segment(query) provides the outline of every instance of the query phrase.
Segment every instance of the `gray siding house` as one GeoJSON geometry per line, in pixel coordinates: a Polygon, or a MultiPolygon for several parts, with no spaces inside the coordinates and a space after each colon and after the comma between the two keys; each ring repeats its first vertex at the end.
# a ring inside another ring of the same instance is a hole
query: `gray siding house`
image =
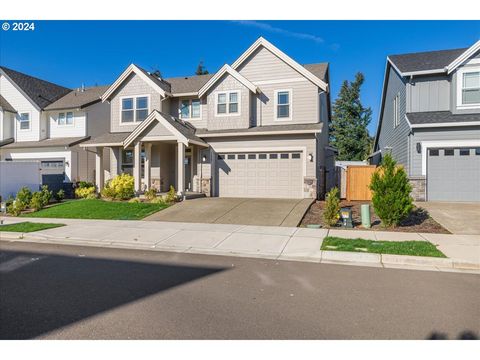
{"type": "Polygon", "coordinates": [[[388,152],[406,169],[413,187],[412,197],[420,201],[480,201],[480,40],[468,48],[396,55],[388,56],[386,66],[379,120],[371,162],[377,165],[380,161],[382,154],[388,152]]]}
{"type": "Polygon", "coordinates": [[[97,152],[96,184],[101,189],[108,178],[126,172],[134,175],[136,192],[152,188],[165,192],[172,185],[180,193],[191,191],[209,196],[287,198],[319,198],[332,186],[334,179],[334,150],[328,146],[328,124],[330,120],[329,73],[328,63],[301,65],[263,38],[259,38],[233,64],[226,64],[214,74],[171,78],[162,78],[132,63],[102,95],[102,101],[111,107],[110,130],[104,134],[85,142],[81,146],[97,152]],[[106,148],[109,152],[109,169],[104,168],[103,153],[106,148]]]}

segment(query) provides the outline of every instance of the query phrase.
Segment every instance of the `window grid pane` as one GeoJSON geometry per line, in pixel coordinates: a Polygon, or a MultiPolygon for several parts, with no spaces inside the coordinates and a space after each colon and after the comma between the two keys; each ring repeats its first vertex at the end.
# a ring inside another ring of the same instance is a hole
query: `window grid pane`
{"type": "Polygon", "coordinates": [[[134,118],[134,111],[132,110],[125,110],[123,111],[122,112],[122,122],[132,122],[134,121],[133,116],[134,118]]]}
{"type": "Polygon", "coordinates": [[[58,124],[60,125],[64,125],[65,123],[65,113],[59,113],[58,120],[58,124]]]}
{"type": "Polygon", "coordinates": [[[71,125],[73,124],[73,112],[67,112],[66,117],[66,124],[71,125]]]}
{"type": "Polygon", "coordinates": [[[190,116],[190,108],[189,104],[190,104],[188,100],[183,100],[181,103],[181,118],[189,118],[190,116]]]}
{"type": "Polygon", "coordinates": [[[278,95],[278,104],[281,105],[289,104],[289,93],[287,92],[279,92],[278,95]]]}
{"type": "Polygon", "coordinates": [[[288,118],[289,116],[289,105],[278,105],[277,110],[277,117],[280,118],[288,118]]]}
{"type": "Polygon", "coordinates": [[[133,98],[124,98],[126,99],[122,99],[122,110],[132,110],[133,108],[133,98]]]}
{"type": "Polygon", "coordinates": [[[200,100],[192,100],[191,104],[192,110],[192,118],[199,118],[200,116],[200,100]]]}

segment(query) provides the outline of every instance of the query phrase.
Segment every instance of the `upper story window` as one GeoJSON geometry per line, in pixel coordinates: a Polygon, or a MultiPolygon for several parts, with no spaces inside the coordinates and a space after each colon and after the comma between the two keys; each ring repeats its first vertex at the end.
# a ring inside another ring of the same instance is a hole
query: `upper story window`
{"type": "Polygon", "coordinates": [[[20,113],[19,122],[20,130],[29,130],[30,128],[30,114],[28,113],[20,113]]]}
{"type": "Polygon", "coordinates": [[[127,97],[121,99],[121,123],[129,123],[140,122],[146,119],[148,115],[149,111],[149,96],[140,96],[136,97],[127,97]]]}
{"type": "Polygon", "coordinates": [[[58,118],[58,125],[72,125],[73,123],[74,116],[73,112],[65,112],[67,113],[61,112],[63,113],[59,113],[58,118]]]}
{"type": "Polygon", "coordinates": [[[276,90],[275,93],[275,99],[276,117],[275,115],[276,120],[291,120],[291,96],[292,90],[276,90]]]}
{"type": "Polygon", "coordinates": [[[220,92],[216,94],[216,115],[228,115],[230,114],[239,115],[240,111],[239,101],[240,101],[239,91],[230,91],[228,92],[220,92]]]}
{"type": "Polygon", "coordinates": [[[393,120],[394,128],[398,127],[400,123],[400,95],[398,94],[394,97],[393,102],[393,110],[392,108],[393,114],[393,120]]]}
{"type": "Polygon", "coordinates": [[[199,99],[185,99],[187,100],[182,100],[180,103],[180,111],[179,111],[181,119],[197,119],[201,117],[201,104],[199,99]]]}
{"type": "Polygon", "coordinates": [[[462,80],[462,104],[465,105],[480,104],[480,71],[476,71],[474,72],[464,72],[462,80]]]}

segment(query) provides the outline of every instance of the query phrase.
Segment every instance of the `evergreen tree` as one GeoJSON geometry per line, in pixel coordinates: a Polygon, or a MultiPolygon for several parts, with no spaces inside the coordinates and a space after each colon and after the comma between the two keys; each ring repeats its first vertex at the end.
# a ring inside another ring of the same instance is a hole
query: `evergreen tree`
{"type": "Polygon", "coordinates": [[[344,81],[338,96],[333,106],[333,114],[329,132],[331,145],[339,150],[337,160],[365,160],[370,152],[372,140],[368,132],[367,127],[371,120],[372,111],[370,107],[365,108],[360,101],[360,93],[361,87],[364,81],[364,76],[361,72],[357,73],[354,82],[344,81]]]}
{"type": "Polygon", "coordinates": [[[195,73],[197,75],[202,75],[209,74],[208,70],[207,70],[203,64],[203,61],[200,61],[197,67],[197,69],[195,73]]]}

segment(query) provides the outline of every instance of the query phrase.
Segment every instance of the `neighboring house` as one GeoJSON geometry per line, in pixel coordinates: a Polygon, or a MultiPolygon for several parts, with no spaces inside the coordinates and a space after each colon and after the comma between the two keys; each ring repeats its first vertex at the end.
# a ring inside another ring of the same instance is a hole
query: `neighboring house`
{"type": "Polygon", "coordinates": [[[108,87],[95,87],[77,90],[72,90],[22,73],[0,66],[0,160],[15,161],[40,160],[42,182],[48,184],[80,181],[78,180],[95,181],[95,155],[78,146],[82,142],[109,131],[110,106],[101,102],[100,97],[108,87]]]}
{"type": "Polygon", "coordinates": [[[472,46],[468,48],[396,55],[389,56],[387,60],[378,128],[376,134],[374,152],[371,157],[373,163],[378,163],[385,152],[390,152],[397,161],[405,167],[413,187],[412,195],[416,200],[441,201],[480,201],[480,40],[472,46]]]}
{"type": "Polygon", "coordinates": [[[102,96],[102,100],[111,104],[111,123],[109,132],[79,145],[97,151],[97,185],[101,188],[105,182],[104,173],[113,175],[126,172],[134,174],[136,191],[154,188],[163,192],[173,185],[178,192],[191,191],[204,193],[209,196],[290,198],[316,198],[325,194],[327,177],[334,181],[334,164],[333,149],[328,147],[328,123],[330,119],[329,77],[328,64],[324,63],[302,66],[264,39],[260,38],[231,65],[224,65],[216,74],[162,79],[156,74],[151,74],[133,64],[128,67],[102,96]],[[103,172],[103,150],[110,149],[110,168],[103,172]]]}

